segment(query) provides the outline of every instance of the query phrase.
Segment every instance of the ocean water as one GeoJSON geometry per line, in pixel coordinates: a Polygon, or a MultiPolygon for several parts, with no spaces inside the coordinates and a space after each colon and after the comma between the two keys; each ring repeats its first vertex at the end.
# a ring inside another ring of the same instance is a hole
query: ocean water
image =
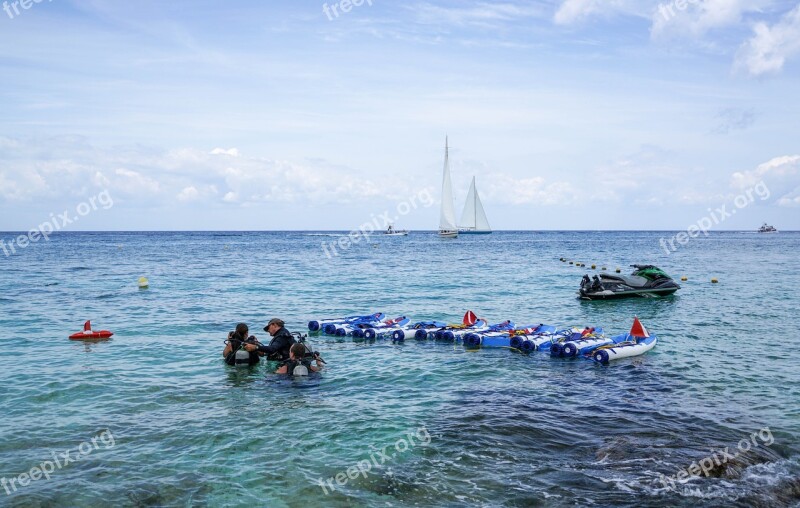
{"type": "Polygon", "coordinates": [[[445,241],[428,232],[393,238],[373,237],[329,258],[320,245],[338,238],[321,232],[229,233],[61,233],[0,260],[0,386],[0,469],[2,506],[440,506],[797,506],[800,501],[800,347],[795,318],[800,304],[800,234],[713,233],[665,255],[656,232],[504,232],[445,241]],[[391,316],[458,321],[468,308],[492,321],[604,327],[607,332],[625,333],[636,314],[661,341],[651,353],[603,367],[586,360],[559,360],[540,353],[526,355],[506,350],[466,351],[458,345],[432,342],[366,343],[312,336],[308,339],[329,363],[323,373],[300,381],[273,375],[266,364],[250,369],[227,367],[220,357],[226,333],[243,320],[263,342],[268,338],[261,329],[270,317],[282,317],[290,330],[305,331],[309,319],[382,311],[391,316]],[[560,257],[613,269],[647,261],[688,280],[674,297],[607,302],[579,301],[575,293],[585,269],[559,262],[560,257]],[[116,334],[106,343],[82,343],[66,340],[87,320],[116,334]],[[695,463],[715,466],[712,476],[668,481],[695,463]],[[54,470],[45,477],[21,482],[36,466],[54,470]],[[136,287],[139,276],[149,277],[149,290],[136,287]]]}

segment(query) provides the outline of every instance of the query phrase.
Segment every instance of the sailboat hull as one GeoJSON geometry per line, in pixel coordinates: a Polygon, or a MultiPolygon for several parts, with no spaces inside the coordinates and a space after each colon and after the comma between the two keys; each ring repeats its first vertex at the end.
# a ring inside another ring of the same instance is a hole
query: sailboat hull
{"type": "Polygon", "coordinates": [[[437,234],[442,238],[457,238],[460,232],[456,231],[441,231],[437,234]]]}
{"type": "Polygon", "coordinates": [[[461,230],[460,229],[459,234],[464,235],[485,235],[490,234],[493,232],[491,231],[483,231],[465,230],[461,230]]]}

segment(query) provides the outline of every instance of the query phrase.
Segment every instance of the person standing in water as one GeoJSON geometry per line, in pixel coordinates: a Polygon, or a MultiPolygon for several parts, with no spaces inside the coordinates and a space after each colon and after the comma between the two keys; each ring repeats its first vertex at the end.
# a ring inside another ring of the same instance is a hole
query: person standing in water
{"type": "Polygon", "coordinates": [[[248,345],[256,346],[258,342],[255,336],[250,336],[248,326],[244,323],[238,323],[234,332],[229,332],[222,355],[228,365],[257,365],[260,361],[260,357],[258,353],[247,349],[248,345]]]}
{"type": "Polygon", "coordinates": [[[275,372],[277,374],[300,375],[307,375],[313,372],[319,372],[322,368],[323,360],[317,355],[313,357],[317,365],[315,366],[311,364],[311,360],[305,357],[308,350],[304,344],[300,343],[296,343],[291,346],[289,359],[284,362],[275,372]]]}
{"type": "Polygon", "coordinates": [[[296,341],[289,331],[285,327],[284,321],[278,318],[272,318],[263,329],[273,337],[269,345],[265,346],[258,344],[247,344],[243,347],[249,352],[256,352],[266,355],[268,361],[287,361],[290,357],[290,349],[296,341]]]}

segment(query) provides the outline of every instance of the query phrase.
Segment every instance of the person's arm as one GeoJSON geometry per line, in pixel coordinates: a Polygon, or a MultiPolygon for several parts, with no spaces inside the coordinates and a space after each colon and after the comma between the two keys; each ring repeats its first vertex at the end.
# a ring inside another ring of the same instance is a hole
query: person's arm
{"type": "Polygon", "coordinates": [[[228,336],[228,340],[222,353],[223,357],[227,358],[227,356],[231,353],[232,349],[232,347],[230,341],[232,337],[232,332],[229,332],[228,336]]]}
{"type": "Polygon", "coordinates": [[[274,345],[268,345],[266,346],[260,345],[256,348],[259,352],[271,355],[280,351],[284,349],[288,349],[290,345],[286,343],[288,339],[285,337],[279,337],[273,341],[274,345]]]}
{"type": "Polygon", "coordinates": [[[287,374],[288,370],[288,366],[284,364],[275,371],[276,374],[287,374]]]}

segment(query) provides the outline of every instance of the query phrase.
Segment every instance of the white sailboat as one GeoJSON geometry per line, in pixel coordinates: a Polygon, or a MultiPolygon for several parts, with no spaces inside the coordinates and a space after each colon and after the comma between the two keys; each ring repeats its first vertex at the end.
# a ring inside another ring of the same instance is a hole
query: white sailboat
{"type": "Polygon", "coordinates": [[[474,175],[471,184],[461,218],[459,232],[463,234],[488,234],[492,233],[486,214],[476,188],[474,175]]]}
{"type": "Polygon", "coordinates": [[[448,141],[446,137],[445,155],[443,172],[442,195],[441,209],[439,231],[438,233],[440,237],[451,238],[456,238],[458,235],[458,229],[456,225],[455,208],[449,166],[449,152],[448,141]]]}

